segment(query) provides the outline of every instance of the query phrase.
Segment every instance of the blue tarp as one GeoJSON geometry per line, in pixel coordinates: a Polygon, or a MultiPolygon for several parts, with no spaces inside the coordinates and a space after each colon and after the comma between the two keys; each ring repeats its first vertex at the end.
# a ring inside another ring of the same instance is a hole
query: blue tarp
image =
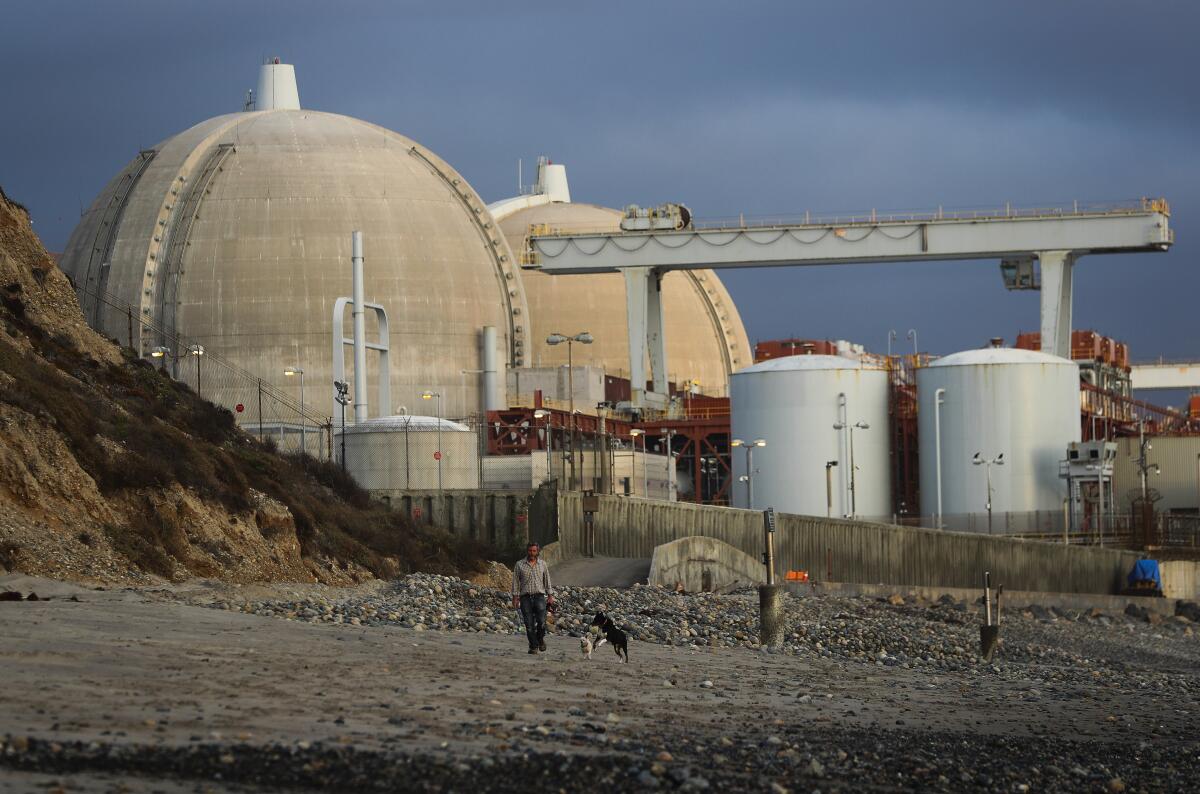
{"type": "Polygon", "coordinates": [[[1156,588],[1161,590],[1162,585],[1161,580],[1158,561],[1150,559],[1143,559],[1135,563],[1127,578],[1128,583],[1131,587],[1140,583],[1151,582],[1155,584],[1156,588]]]}

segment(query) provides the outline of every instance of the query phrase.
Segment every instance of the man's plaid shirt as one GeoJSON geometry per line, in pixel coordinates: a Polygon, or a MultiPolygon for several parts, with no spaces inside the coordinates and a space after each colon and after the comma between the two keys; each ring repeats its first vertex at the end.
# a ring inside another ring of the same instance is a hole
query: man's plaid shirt
{"type": "Polygon", "coordinates": [[[537,594],[554,595],[547,564],[539,558],[534,566],[530,564],[527,558],[522,558],[514,567],[511,593],[514,597],[524,595],[537,594]]]}

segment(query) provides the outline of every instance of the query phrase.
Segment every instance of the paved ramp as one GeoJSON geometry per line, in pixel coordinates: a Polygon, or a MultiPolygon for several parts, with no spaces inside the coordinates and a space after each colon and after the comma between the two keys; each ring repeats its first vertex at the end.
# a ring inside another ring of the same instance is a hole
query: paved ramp
{"type": "Polygon", "coordinates": [[[575,558],[558,563],[551,568],[552,581],[556,585],[602,587],[626,588],[638,583],[647,583],[651,561],[647,558],[615,558],[598,556],[591,558],[575,558]]]}

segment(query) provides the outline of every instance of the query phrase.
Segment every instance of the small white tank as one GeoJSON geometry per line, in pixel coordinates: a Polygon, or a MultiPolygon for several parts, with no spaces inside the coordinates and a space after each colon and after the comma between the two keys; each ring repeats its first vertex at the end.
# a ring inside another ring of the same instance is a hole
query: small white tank
{"type": "Polygon", "coordinates": [[[988,468],[991,472],[993,521],[1004,527],[1004,522],[1025,521],[1030,511],[1044,511],[1046,521],[1061,513],[1067,487],[1058,472],[1069,442],[1080,440],[1079,368],[1074,362],[1041,352],[1007,348],[987,348],[951,354],[918,371],[920,483],[922,512],[927,523],[936,516],[938,491],[935,404],[937,389],[945,389],[940,414],[940,445],[942,512],[946,529],[986,529],[988,468]],[[1003,464],[973,464],[977,452],[982,461],[993,461],[1003,454],[1003,464]]]}
{"type": "MultiPolygon", "coordinates": [[[[477,435],[468,426],[447,420],[424,416],[397,415],[370,419],[345,428],[345,453],[346,469],[360,486],[370,491],[393,490],[473,489],[479,487],[479,467],[477,435]],[[440,450],[440,462],[436,455],[440,450]]],[[[334,435],[335,454],[340,460],[342,432],[339,428],[334,435]]]]}
{"type": "Polygon", "coordinates": [[[874,520],[891,520],[888,411],[888,375],[885,370],[864,365],[861,359],[826,355],[803,355],[767,360],[733,373],[731,380],[732,438],[752,444],[761,438],[767,445],[753,448],[753,505],[749,503],[749,488],[740,479],[747,471],[747,457],[744,448],[732,448],[733,477],[730,500],[735,507],[772,508],[785,513],[842,517],[853,515],[874,520]],[[850,474],[851,445],[855,467],[853,479],[850,474]],[[827,464],[836,461],[828,470],[830,492],[827,499],[827,464]]]}

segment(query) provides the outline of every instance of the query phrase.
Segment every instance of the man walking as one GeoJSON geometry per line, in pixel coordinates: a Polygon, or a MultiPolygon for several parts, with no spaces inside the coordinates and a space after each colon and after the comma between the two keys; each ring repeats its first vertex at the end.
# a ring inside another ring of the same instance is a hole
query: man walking
{"type": "Polygon", "coordinates": [[[547,564],[539,559],[539,547],[537,543],[530,543],[527,548],[527,557],[517,562],[514,567],[511,593],[513,601],[513,608],[520,608],[529,644],[529,654],[534,654],[547,649],[545,643],[547,604],[553,605],[555,601],[547,564]]]}

